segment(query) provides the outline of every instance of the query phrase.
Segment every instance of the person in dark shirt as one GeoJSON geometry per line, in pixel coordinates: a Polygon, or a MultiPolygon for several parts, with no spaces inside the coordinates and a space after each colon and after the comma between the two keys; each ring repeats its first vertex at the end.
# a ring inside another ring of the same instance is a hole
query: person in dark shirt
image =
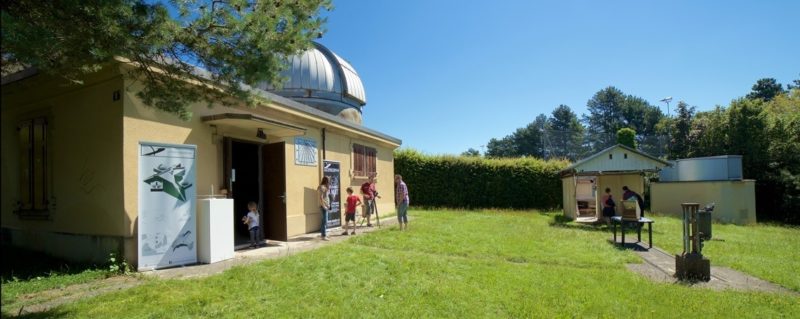
{"type": "Polygon", "coordinates": [[[622,195],[623,200],[628,200],[631,198],[635,198],[638,203],[640,209],[641,215],[641,217],[644,217],[644,203],[642,197],[637,193],[631,190],[626,186],[623,186],[623,197],[622,195]]]}

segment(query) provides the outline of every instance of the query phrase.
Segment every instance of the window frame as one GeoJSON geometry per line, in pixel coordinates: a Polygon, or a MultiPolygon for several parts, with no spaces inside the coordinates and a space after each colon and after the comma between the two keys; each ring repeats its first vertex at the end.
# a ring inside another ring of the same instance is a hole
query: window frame
{"type": "Polygon", "coordinates": [[[356,143],[352,143],[352,168],[353,176],[358,177],[367,177],[373,174],[377,174],[377,149],[366,145],[356,143]]]}
{"type": "Polygon", "coordinates": [[[37,116],[18,121],[17,125],[19,168],[19,177],[18,181],[19,191],[14,211],[20,219],[41,220],[49,220],[54,202],[52,194],[52,168],[51,153],[52,149],[51,126],[51,119],[47,116],[37,116]]]}

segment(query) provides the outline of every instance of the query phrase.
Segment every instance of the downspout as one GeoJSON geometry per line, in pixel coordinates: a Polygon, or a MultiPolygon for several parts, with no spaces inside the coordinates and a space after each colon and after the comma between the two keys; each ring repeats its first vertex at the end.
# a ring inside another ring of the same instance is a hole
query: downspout
{"type": "Polygon", "coordinates": [[[325,160],[326,158],[326,128],[322,128],[321,132],[322,134],[322,159],[325,160]]]}

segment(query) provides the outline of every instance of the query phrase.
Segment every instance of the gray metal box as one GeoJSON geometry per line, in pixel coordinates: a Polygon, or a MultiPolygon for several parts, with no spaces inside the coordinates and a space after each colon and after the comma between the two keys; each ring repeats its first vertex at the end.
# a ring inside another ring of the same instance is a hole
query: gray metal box
{"type": "Polygon", "coordinates": [[[721,156],[681,159],[674,161],[673,167],[662,170],[660,176],[660,181],[708,181],[731,180],[739,180],[743,179],[742,170],[742,155],[723,155],[721,156]]]}

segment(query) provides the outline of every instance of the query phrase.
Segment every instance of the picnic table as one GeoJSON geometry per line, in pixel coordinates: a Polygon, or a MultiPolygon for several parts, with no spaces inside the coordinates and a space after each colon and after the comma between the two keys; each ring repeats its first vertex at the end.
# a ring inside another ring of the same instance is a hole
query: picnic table
{"type": "Polygon", "coordinates": [[[641,242],[641,231],[643,224],[647,223],[648,227],[649,243],[649,248],[652,248],[652,224],[654,221],[648,218],[641,217],[637,220],[623,219],[623,216],[613,216],[611,218],[613,226],[614,240],[615,244],[617,240],[617,224],[621,224],[621,235],[622,239],[621,244],[623,247],[625,244],[625,228],[626,223],[637,223],[637,229],[638,241],[636,242],[641,242]]]}

